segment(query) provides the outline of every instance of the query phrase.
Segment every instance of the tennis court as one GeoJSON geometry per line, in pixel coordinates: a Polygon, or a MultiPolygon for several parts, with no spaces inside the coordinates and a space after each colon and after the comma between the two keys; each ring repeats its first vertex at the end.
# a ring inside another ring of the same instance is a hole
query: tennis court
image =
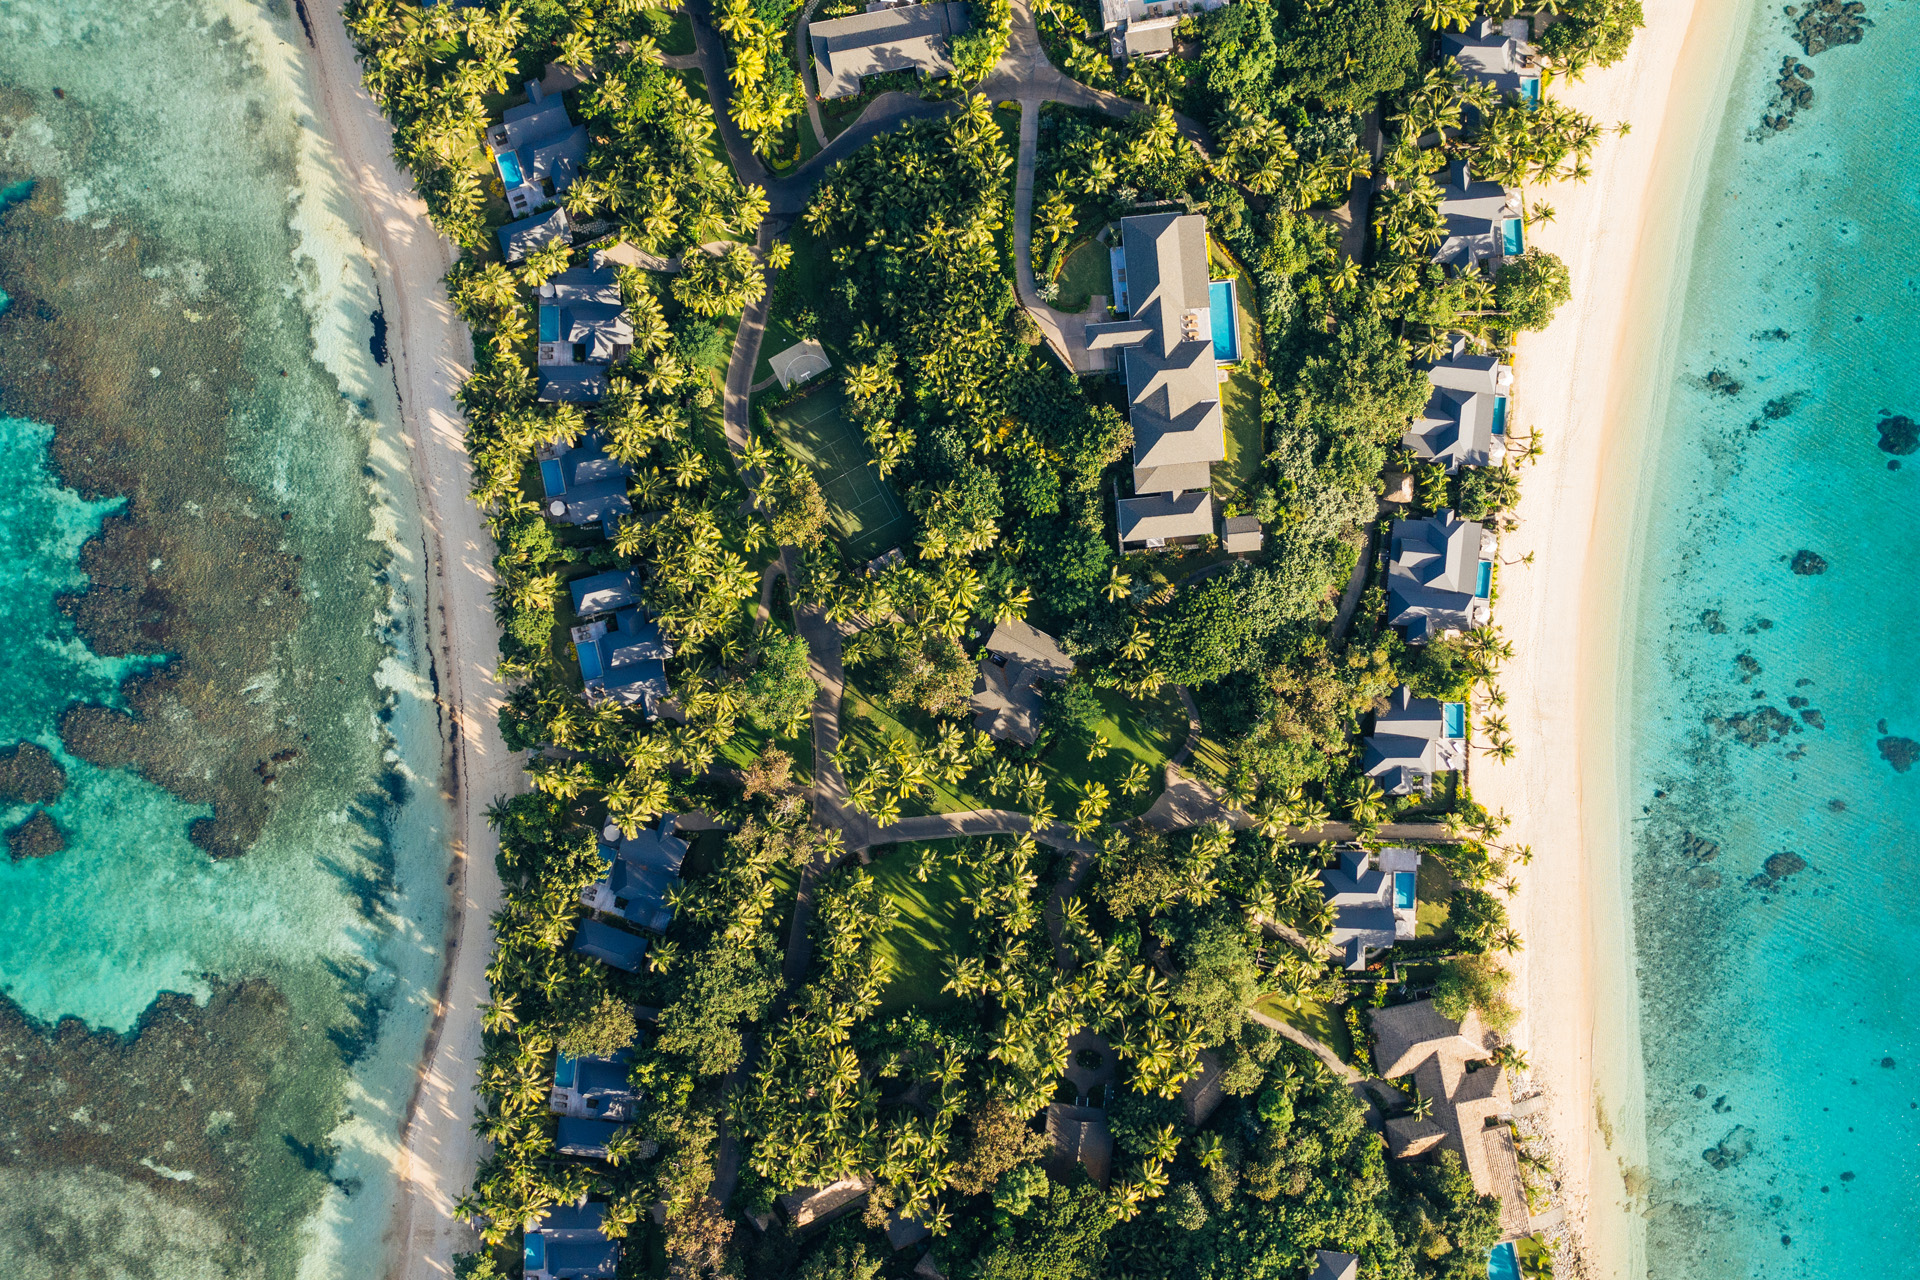
{"type": "Polygon", "coordinates": [[[859,560],[870,559],[902,543],[910,528],[899,499],[870,463],[872,455],[863,437],[845,413],[843,388],[834,384],[768,414],[783,445],[813,469],[849,554],[859,560]]]}

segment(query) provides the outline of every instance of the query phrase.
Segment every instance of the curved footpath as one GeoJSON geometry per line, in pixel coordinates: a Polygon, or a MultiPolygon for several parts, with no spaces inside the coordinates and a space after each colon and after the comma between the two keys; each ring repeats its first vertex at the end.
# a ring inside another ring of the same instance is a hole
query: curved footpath
{"type": "Polygon", "coordinates": [[[478,1103],[476,1072],[491,939],[489,920],[501,897],[493,859],[498,845],[484,814],[493,798],[525,788],[525,775],[498,735],[497,714],[504,693],[494,678],[499,633],[491,605],[493,541],[470,495],[470,474],[455,393],[467,373],[471,339],[446,300],[442,279],[456,255],[429,225],[411,180],[392,161],[391,127],[360,85],[359,69],[335,0],[313,0],[312,42],[319,101],[377,271],[389,324],[394,376],[425,526],[430,532],[427,596],[450,753],[445,784],[455,806],[444,968],[420,1070],[396,1157],[400,1198],[386,1236],[388,1280],[437,1280],[451,1274],[451,1254],[474,1247],[477,1236],[453,1216],[453,1204],[471,1179],[483,1146],[469,1126],[478,1103]]]}

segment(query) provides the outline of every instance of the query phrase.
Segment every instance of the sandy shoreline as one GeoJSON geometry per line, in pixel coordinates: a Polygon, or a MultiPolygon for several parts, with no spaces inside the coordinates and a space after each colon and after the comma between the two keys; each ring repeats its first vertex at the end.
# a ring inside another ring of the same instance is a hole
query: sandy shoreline
{"type": "Polygon", "coordinates": [[[1558,98],[1603,122],[1632,121],[1631,134],[1606,138],[1594,154],[1590,182],[1530,190],[1530,202],[1555,206],[1557,219],[1529,230],[1536,246],[1559,254],[1569,265],[1575,297],[1546,332],[1522,338],[1516,364],[1515,433],[1541,432],[1545,454],[1523,473],[1522,527],[1503,542],[1496,620],[1516,649],[1500,678],[1517,753],[1508,765],[1483,755],[1472,765],[1475,798],[1515,819],[1507,838],[1535,850],[1514,909],[1528,946],[1515,960],[1519,1040],[1550,1103],[1546,1116],[1568,1218],[1586,1274],[1595,1278],[1645,1274],[1626,1176],[1639,1162],[1639,1059],[1624,849],[1617,806],[1615,720],[1631,532],[1660,351],[1691,231],[1704,158],[1724,97],[1724,68],[1738,52],[1728,47],[1742,0],[1649,0],[1646,25],[1625,62],[1552,89],[1558,98]]]}
{"type": "Polygon", "coordinates": [[[391,128],[359,84],[359,70],[335,0],[312,0],[300,13],[310,23],[313,75],[325,124],[370,247],[387,320],[393,371],[423,524],[428,531],[426,605],[449,750],[444,782],[454,809],[444,967],[418,1078],[401,1136],[397,1201],[387,1233],[387,1278],[449,1276],[453,1251],[474,1247],[475,1234],[452,1217],[453,1203],[470,1182],[482,1145],[469,1126],[476,1107],[481,1006],[487,998],[485,971],[491,951],[490,918],[501,897],[493,859],[498,844],[484,817],[494,797],[524,788],[524,774],[500,739],[496,716],[504,694],[494,677],[498,632],[491,604],[493,542],[471,499],[462,418],[454,398],[470,362],[470,335],[447,302],[441,279],[457,255],[429,225],[412,183],[391,160],[391,128]]]}

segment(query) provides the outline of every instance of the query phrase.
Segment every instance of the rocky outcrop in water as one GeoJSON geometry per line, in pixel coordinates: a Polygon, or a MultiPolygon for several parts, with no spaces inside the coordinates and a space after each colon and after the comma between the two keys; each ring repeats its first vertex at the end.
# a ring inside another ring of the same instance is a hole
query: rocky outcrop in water
{"type": "Polygon", "coordinates": [[[1814,92],[1809,82],[1815,75],[1813,68],[1788,55],[1783,61],[1782,68],[1776,82],[1776,93],[1760,123],[1757,136],[1764,137],[1781,132],[1790,127],[1797,113],[1810,107],[1814,99],[1814,92]]]}
{"type": "Polygon", "coordinates": [[[1786,6],[1784,12],[1793,22],[1794,37],[1808,57],[1816,56],[1832,48],[1861,43],[1866,29],[1875,25],[1866,15],[1866,5],[1858,0],[1816,0],[1814,4],[1786,6]]]}
{"type": "Polygon", "coordinates": [[[1717,732],[1730,734],[1747,746],[1757,748],[1781,741],[1787,734],[1801,732],[1803,727],[1791,717],[1770,704],[1728,717],[1709,716],[1705,722],[1717,732]]]}
{"type": "Polygon", "coordinates": [[[51,753],[36,743],[23,742],[0,753],[0,804],[48,804],[57,800],[64,792],[67,782],[65,771],[51,753]]]}
{"type": "Polygon", "coordinates": [[[1882,418],[1876,425],[1879,436],[1878,447],[1884,452],[1899,456],[1911,455],[1920,449],[1920,424],[1905,415],[1890,415],[1882,418]]]}
{"type": "Polygon", "coordinates": [[[1795,553],[1791,562],[1791,569],[1795,574],[1803,576],[1816,576],[1824,573],[1829,566],[1825,558],[1812,550],[1802,549],[1795,553]]]}
{"type": "Polygon", "coordinates": [[[1750,1155],[1754,1145],[1754,1134],[1744,1126],[1736,1126],[1716,1146],[1708,1148],[1702,1153],[1703,1159],[1714,1169],[1723,1171],[1733,1166],[1750,1155]]]}
{"type": "Polygon", "coordinates": [[[1905,773],[1911,770],[1916,760],[1920,760],[1920,743],[1906,737],[1889,736],[1880,738],[1877,744],[1880,755],[1896,772],[1905,773]]]}
{"type": "Polygon", "coordinates": [[[1777,889],[1790,877],[1806,870],[1809,864],[1800,856],[1789,851],[1783,851],[1769,857],[1763,865],[1762,871],[1748,880],[1749,887],[1767,891],[1777,889]]]}
{"type": "Polygon", "coordinates": [[[31,817],[5,831],[5,841],[12,861],[50,856],[63,851],[67,846],[65,834],[45,810],[38,810],[31,817]]]}

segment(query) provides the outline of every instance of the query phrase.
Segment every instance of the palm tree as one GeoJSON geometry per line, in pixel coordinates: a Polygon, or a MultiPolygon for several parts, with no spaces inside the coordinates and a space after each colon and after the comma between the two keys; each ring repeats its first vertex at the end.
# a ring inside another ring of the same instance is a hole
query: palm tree
{"type": "Polygon", "coordinates": [[[1508,927],[1500,930],[1494,938],[1493,943],[1494,948],[1508,954],[1516,953],[1524,948],[1524,941],[1515,929],[1508,927]]]}

